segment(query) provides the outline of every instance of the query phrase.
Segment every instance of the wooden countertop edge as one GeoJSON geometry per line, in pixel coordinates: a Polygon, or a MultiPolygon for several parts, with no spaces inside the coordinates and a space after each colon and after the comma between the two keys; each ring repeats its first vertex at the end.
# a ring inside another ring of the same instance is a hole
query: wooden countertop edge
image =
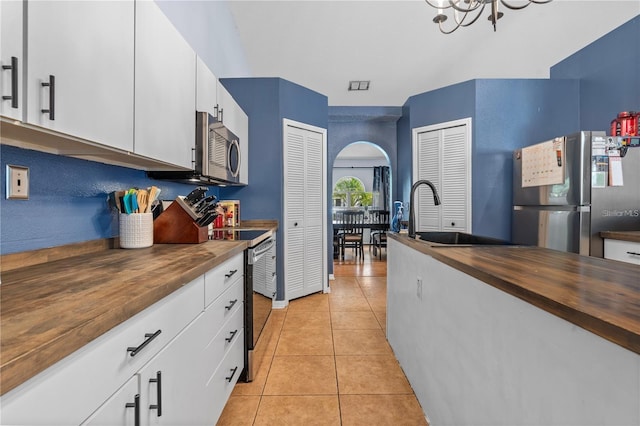
{"type": "MultiPolygon", "coordinates": [[[[543,310],[566,320],[618,345],[640,355],[640,335],[634,332],[582,311],[573,308],[556,300],[544,296],[521,286],[480,270],[445,254],[449,247],[434,247],[419,241],[410,239],[407,235],[390,233],[390,237],[399,242],[425,254],[443,263],[482,281],[511,295],[527,302],[543,310]]],[[[521,247],[525,249],[538,249],[535,247],[521,247]]],[[[488,246],[483,246],[484,250],[488,246]]]]}
{"type": "Polygon", "coordinates": [[[599,233],[602,238],[619,240],[633,242],[640,242],[640,231],[604,231],[599,233]]]}
{"type": "Polygon", "coordinates": [[[186,271],[179,277],[157,286],[137,298],[122,306],[117,310],[111,310],[79,325],[73,329],[19,356],[9,360],[3,359],[0,368],[0,396],[11,390],[82,347],[175,291],[211,269],[245,250],[247,244],[243,242],[236,242],[236,244],[228,245],[229,249],[186,271]],[[79,333],[83,335],[83,339],[69,338],[79,333]]]}

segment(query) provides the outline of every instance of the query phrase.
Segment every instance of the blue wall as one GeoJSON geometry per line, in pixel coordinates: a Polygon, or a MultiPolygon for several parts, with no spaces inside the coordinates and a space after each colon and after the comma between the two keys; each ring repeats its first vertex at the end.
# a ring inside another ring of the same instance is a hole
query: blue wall
{"type": "MultiPolygon", "coordinates": [[[[221,79],[222,83],[249,117],[249,139],[248,143],[249,159],[249,179],[248,186],[240,188],[221,188],[221,198],[230,199],[239,199],[241,203],[241,219],[278,219],[281,229],[284,225],[283,198],[283,118],[289,119],[326,129],[328,125],[328,104],[327,97],[291,82],[278,78],[242,78],[238,79],[221,79]]],[[[284,253],[283,232],[279,232],[277,239],[278,271],[284,271],[284,253]]],[[[279,273],[277,285],[277,300],[282,300],[284,293],[284,275],[279,273]]],[[[332,230],[328,229],[327,238],[332,230]]]]}
{"type": "MultiPolygon", "coordinates": [[[[397,184],[398,179],[397,172],[397,121],[402,112],[400,107],[329,107],[328,147],[328,164],[331,170],[337,156],[343,148],[354,142],[370,142],[380,147],[388,155],[392,176],[391,196],[393,200],[398,195],[397,184]]],[[[334,183],[330,172],[328,183],[328,188],[333,188],[334,183]]]]}
{"type": "Polygon", "coordinates": [[[515,149],[579,130],[579,82],[574,80],[560,80],[556,81],[544,80],[502,79],[498,80],[476,80],[476,96],[475,119],[473,123],[472,176],[473,195],[472,202],[473,219],[472,228],[474,233],[510,240],[511,236],[512,194],[512,153],[515,149]]]}
{"type": "MultiPolygon", "coordinates": [[[[186,195],[195,186],[148,179],[143,171],[50,154],[0,144],[0,157],[3,176],[0,203],[0,255],[118,236],[117,214],[108,208],[106,200],[108,192],[135,187],[143,188],[156,184],[162,191],[160,198],[172,200],[178,195],[186,195]],[[6,200],[6,164],[29,167],[30,195],[28,200],[6,200]]],[[[217,188],[211,187],[210,194],[217,194],[217,188]]]]}
{"type": "Polygon", "coordinates": [[[579,92],[578,80],[541,80],[497,79],[493,80],[473,80],[411,97],[405,105],[405,116],[399,123],[398,155],[401,174],[401,191],[404,202],[408,202],[412,177],[412,146],[410,129],[470,117],[472,118],[472,233],[510,240],[511,234],[512,187],[512,151],[517,148],[574,131],[579,130],[578,110],[579,92]]]}
{"type": "Polygon", "coordinates": [[[620,111],[640,111],[640,14],[623,25],[552,67],[550,75],[552,79],[580,79],[580,128],[586,130],[609,130],[611,121],[620,111]]]}

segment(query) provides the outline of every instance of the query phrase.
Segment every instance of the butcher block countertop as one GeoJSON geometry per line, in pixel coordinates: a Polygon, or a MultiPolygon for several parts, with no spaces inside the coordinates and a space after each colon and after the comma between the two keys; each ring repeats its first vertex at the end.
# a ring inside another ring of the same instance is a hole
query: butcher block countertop
{"type": "Polygon", "coordinates": [[[148,248],[128,250],[110,248],[114,243],[112,239],[2,256],[1,314],[0,321],[0,394],[4,394],[45,369],[223,262],[244,251],[247,246],[246,241],[210,241],[199,244],[157,244],[148,248]]]}
{"type": "Polygon", "coordinates": [[[599,234],[603,238],[620,240],[634,242],[640,242],[640,231],[606,231],[599,234]]]}
{"type": "Polygon", "coordinates": [[[405,234],[390,233],[389,237],[415,249],[467,274],[594,333],[640,355],[640,266],[536,247],[517,246],[432,246],[427,243],[411,239],[405,234]]]}

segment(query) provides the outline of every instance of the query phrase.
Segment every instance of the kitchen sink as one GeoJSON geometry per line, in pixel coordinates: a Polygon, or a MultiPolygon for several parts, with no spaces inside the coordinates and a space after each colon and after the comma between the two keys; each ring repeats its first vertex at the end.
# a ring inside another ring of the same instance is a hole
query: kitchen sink
{"type": "Polygon", "coordinates": [[[439,245],[510,245],[510,242],[494,238],[482,236],[459,232],[416,232],[416,239],[439,245]]]}

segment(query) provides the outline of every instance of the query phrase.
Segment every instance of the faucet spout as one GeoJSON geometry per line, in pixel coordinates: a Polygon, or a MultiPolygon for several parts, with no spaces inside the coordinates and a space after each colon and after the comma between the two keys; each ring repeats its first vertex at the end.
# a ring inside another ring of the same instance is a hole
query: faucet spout
{"type": "Polygon", "coordinates": [[[433,194],[434,202],[435,205],[440,205],[441,203],[436,189],[432,182],[428,180],[417,180],[412,186],[410,194],[410,206],[408,230],[408,234],[410,238],[415,238],[416,233],[415,230],[415,225],[414,202],[414,195],[417,188],[421,185],[425,185],[429,186],[433,194]]]}

